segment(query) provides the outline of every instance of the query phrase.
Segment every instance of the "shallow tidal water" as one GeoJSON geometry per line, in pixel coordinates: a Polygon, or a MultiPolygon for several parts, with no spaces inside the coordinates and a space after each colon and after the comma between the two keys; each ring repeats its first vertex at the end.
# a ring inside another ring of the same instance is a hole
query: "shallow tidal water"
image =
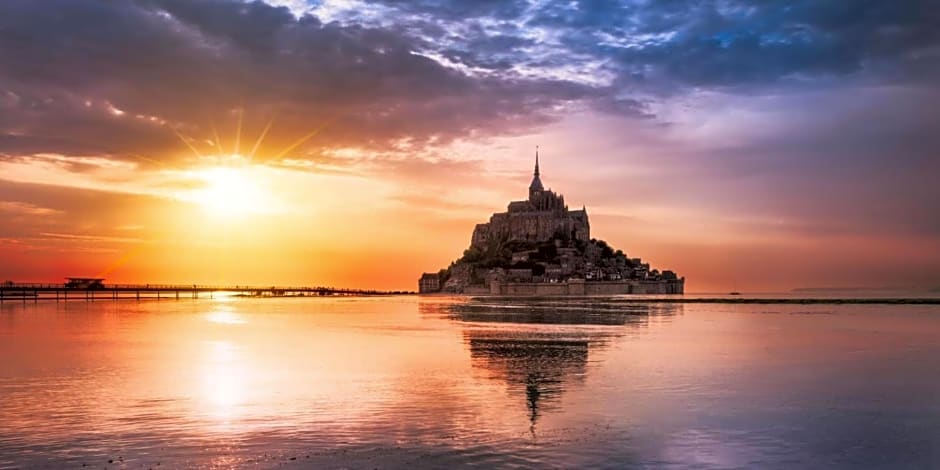
{"type": "Polygon", "coordinates": [[[0,306],[0,468],[445,468],[454,466],[596,468],[940,468],[940,307],[933,305],[755,305],[622,303],[615,299],[493,299],[386,297],[382,298],[312,298],[4,303],[0,306]]]}

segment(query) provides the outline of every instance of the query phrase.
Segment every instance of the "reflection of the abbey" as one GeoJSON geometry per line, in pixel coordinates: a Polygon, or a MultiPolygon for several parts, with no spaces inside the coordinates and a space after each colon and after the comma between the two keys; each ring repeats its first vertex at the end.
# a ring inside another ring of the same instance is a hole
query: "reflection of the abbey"
{"type": "Polygon", "coordinates": [[[461,323],[465,342],[469,348],[473,366],[487,373],[490,378],[505,380],[512,395],[524,395],[531,424],[535,425],[541,414],[558,406],[562,392],[573,385],[582,383],[588,369],[590,351],[597,352],[604,349],[615,339],[631,331],[639,331],[654,321],[662,321],[682,312],[682,304],[651,304],[619,303],[614,299],[507,299],[482,298],[465,300],[446,299],[421,301],[421,314],[446,317],[461,323]]]}

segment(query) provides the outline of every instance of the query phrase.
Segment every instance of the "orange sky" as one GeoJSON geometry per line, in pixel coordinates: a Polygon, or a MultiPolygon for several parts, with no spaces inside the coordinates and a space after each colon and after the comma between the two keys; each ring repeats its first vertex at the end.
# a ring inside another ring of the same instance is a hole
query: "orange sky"
{"type": "MultiPolygon", "coordinates": [[[[545,136],[522,136],[484,143],[455,145],[453,159],[374,161],[350,157],[351,164],[331,169],[301,169],[238,157],[186,157],[172,167],[135,162],[115,163],[91,157],[78,169],[55,156],[35,156],[28,161],[0,163],[0,197],[9,235],[0,240],[3,278],[25,281],[59,281],[65,276],[103,276],[113,282],[330,285],[386,289],[413,289],[418,274],[446,266],[467,247],[473,227],[514,199],[524,198],[532,161],[531,142],[545,136]],[[490,152],[489,158],[473,158],[490,152]]],[[[678,206],[656,206],[632,200],[633,188],[603,178],[601,188],[591,178],[608,172],[602,168],[583,168],[571,155],[579,144],[573,142],[542,150],[542,175],[546,185],[564,193],[570,205],[587,205],[594,235],[662,269],[672,269],[687,277],[690,293],[731,290],[776,291],[805,286],[851,286],[906,285],[905,273],[931,273],[937,254],[927,256],[937,240],[909,240],[899,245],[896,237],[859,236],[851,233],[805,234],[787,220],[678,206]]],[[[674,183],[668,175],[650,172],[668,190],[674,183]]]]}

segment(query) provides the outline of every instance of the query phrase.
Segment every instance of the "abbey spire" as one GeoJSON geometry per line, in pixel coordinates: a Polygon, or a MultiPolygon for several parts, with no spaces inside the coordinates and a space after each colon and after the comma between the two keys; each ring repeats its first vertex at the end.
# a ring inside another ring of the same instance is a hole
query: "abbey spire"
{"type": "Polygon", "coordinates": [[[539,156],[538,152],[539,148],[537,145],[536,149],[535,162],[534,176],[538,177],[539,175],[539,156]]]}
{"type": "Polygon", "coordinates": [[[530,185],[529,190],[530,198],[539,193],[545,190],[540,179],[540,177],[538,147],[536,149],[534,174],[533,179],[530,185]]]}

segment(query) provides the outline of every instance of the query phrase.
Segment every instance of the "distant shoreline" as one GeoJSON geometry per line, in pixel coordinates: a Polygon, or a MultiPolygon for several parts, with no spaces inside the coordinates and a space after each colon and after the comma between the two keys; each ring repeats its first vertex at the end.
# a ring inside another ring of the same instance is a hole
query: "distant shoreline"
{"type": "MultiPolygon", "coordinates": [[[[803,287],[791,289],[791,292],[797,293],[800,292],[814,293],[837,292],[905,292],[920,291],[923,289],[907,287],[899,286],[895,287],[889,286],[880,286],[876,287],[803,287]]],[[[923,292],[936,292],[936,289],[927,289],[923,292]]]]}
{"type": "MultiPolygon", "coordinates": [[[[637,298],[597,296],[581,298],[606,298],[619,303],[642,304],[656,303],[691,304],[794,304],[801,305],[824,304],[865,305],[940,305],[940,298],[678,298],[637,298]]],[[[536,299],[573,299],[569,296],[473,296],[473,297],[494,299],[517,300],[521,298],[536,299]]]]}

